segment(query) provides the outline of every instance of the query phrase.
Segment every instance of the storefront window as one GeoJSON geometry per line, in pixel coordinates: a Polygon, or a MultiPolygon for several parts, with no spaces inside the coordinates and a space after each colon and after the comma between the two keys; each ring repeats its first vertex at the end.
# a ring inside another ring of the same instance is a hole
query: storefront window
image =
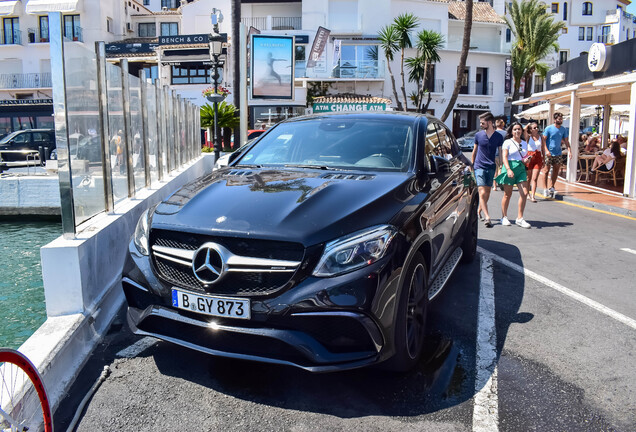
{"type": "Polygon", "coordinates": [[[305,114],[305,106],[252,106],[250,109],[250,114],[249,124],[251,129],[263,129],[270,127],[279,122],[286,119],[305,114]]]}
{"type": "Polygon", "coordinates": [[[339,73],[337,77],[343,78],[370,77],[377,77],[378,71],[378,45],[343,45],[341,47],[341,55],[339,65],[339,73]]]}
{"type": "Polygon", "coordinates": [[[171,77],[171,84],[206,84],[211,83],[210,72],[211,65],[195,64],[193,65],[188,65],[172,66],[171,77]]]}

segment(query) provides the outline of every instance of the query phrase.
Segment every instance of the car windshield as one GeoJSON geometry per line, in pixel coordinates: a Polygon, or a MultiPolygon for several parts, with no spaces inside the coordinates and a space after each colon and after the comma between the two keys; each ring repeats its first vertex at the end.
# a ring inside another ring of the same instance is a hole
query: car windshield
{"type": "Polygon", "coordinates": [[[334,116],[308,119],[279,124],[265,135],[248,151],[240,158],[239,165],[262,166],[298,166],[328,169],[379,169],[397,171],[407,171],[414,146],[414,121],[394,118],[383,119],[377,118],[355,118],[334,116]]]}
{"type": "Polygon", "coordinates": [[[6,136],[0,140],[0,144],[3,144],[7,142],[13,138],[15,136],[21,132],[22,131],[15,131],[6,136]]]}

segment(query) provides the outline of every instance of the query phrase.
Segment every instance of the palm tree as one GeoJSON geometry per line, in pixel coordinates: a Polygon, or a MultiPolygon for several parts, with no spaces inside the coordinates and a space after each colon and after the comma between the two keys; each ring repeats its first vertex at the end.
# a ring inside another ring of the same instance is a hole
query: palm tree
{"type": "Polygon", "coordinates": [[[393,25],[389,25],[382,28],[378,34],[378,38],[380,42],[380,46],[386,58],[388,71],[390,76],[394,98],[398,110],[403,110],[402,105],[397,94],[395,79],[391,69],[391,63],[394,57],[394,53],[399,49],[397,31],[393,25]]]}
{"type": "Polygon", "coordinates": [[[417,26],[418,17],[411,13],[403,13],[394,18],[393,26],[394,26],[398,36],[398,43],[401,53],[401,75],[402,83],[401,90],[404,100],[404,110],[408,107],[405,86],[405,76],[404,72],[405,52],[405,48],[411,48],[412,44],[410,36],[413,31],[417,26]]]}
{"type": "MultiPolygon", "coordinates": [[[[223,142],[227,148],[229,147],[231,131],[240,125],[240,118],[236,116],[236,107],[223,101],[218,106],[218,127],[222,130],[223,142]]],[[[214,125],[214,108],[208,104],[206,104],[201,107],[200,113],[201,119],[201,127],[210,128],[214,125]]]]}
{"type": "Polygon", "coordinates": [[[422,63],[422,75],[421,84],[419,92],[419,102],[417,106],[417,110],[421,112],[422,108],[423,97],[426,89],[426,81],[430,65],[441,60],[438,50],[442,48],[445,42],[442,34],[434,31],[424,29],[417,34],[416,38],[417,58],[422,63]]]}
{"type": "MultiPolygon", "coordinates": [[[[512,47],[511,54],[511,63],[512,75],[514,82],[514,86],[512,98],[513,101],[519,98],[521,80],[523,79],[529,66],[529,58],[525,51],[515,45],[512,47]]],[[[512,115],[516,114],[517,110],[517,106],[513,104],[512,111],[512,115]]]]}
{"type": "MultiPolygon", "coordinates": [[[[517,52],[517,67],[523,64],[525,68],[523,75],[525,83],[524,97],[529,97],[532,91],[531,86],[533,74],[537,72],[544,77],[549,67],[540,61],[551,52],[558,52],[558,38],[564,26],[563,22],[555,21],[552,16],[548,14],[543,3],[537,0],[520,1],[514,0],[510,8],[510,17],[503,17],[515,38],[515,43],[513,49],[523,51],[523,56],[517,52]]],[[[518,87],[515,83],[516,92],[512,95],[514,101],[518,95],[518,87]]],[[[513,115],[517,107],[513,106],[513,115]]]]}
{"type": "Polygon", "coordinates": [[[466,12],[463,37],[462,50],[460,56],[460,61],[457,70],[457,76],[453,92],[446,109],[440,119],[443,123],[447,119],[450,113],[453,109],[458,96],[461,84],[462,84],[465,67],[470,44],[470,35],[472,27],[473,13],[473,0],[466,0],[466,12]]]}

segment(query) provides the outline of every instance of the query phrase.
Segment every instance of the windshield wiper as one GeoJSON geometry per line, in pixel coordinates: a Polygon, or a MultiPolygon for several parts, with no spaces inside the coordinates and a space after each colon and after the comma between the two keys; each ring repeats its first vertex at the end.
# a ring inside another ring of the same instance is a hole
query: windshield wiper
{"type": "Polygon", "coordinates": [[[301,164],[285,164],[284,167],[299,168],[317,169],[324,170],[329,170],[330,168],[326,166],[317,165],[301,164]]]}

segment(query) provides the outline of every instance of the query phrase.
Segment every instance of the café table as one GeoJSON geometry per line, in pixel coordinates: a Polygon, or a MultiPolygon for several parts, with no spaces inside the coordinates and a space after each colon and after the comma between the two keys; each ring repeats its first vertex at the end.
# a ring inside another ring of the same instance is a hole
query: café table
{"type": "Polygon", "coordinates": [[[590,170],[590,163],[596,158],[597,154],[579,154],[579,160],[581,168],[577,181],[580,181],[583,176],[585,176],[585,182],[589,182],[590,170]]]}

